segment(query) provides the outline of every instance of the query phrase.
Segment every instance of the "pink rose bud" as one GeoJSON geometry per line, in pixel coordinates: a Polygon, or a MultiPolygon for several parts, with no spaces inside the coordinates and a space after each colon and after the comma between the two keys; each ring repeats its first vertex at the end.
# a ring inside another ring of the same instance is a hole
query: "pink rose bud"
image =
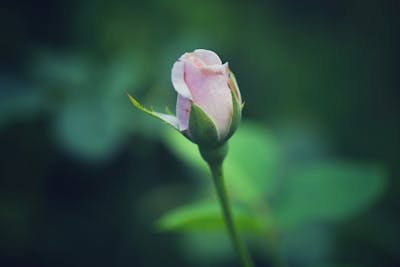
{"type": "Polygon", "coordinates": [[[143,107],[133,98],[129,96],[134,105],[149,114],[157,117],[173,126],[192,141],[200,146],[209,147],[217,147],[223,145],[236,129],[241,119],[242,102],[239,90],[234,75],[229,69],[227,63],[223,64],[217,54],[209,50],[198,49],[193,52],[183,54],[173,66],[171,77],[173,85],[178,94],[176,108],[176,117],[147,110],[143,107]]]}

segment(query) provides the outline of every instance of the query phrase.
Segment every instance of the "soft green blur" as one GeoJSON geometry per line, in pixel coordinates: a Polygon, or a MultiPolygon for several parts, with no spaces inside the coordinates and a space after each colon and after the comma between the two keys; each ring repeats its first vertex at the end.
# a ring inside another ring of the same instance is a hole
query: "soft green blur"
{"type": "Polygon", "coordinates": [[[400,266],[398,234],[400,185],[398,77],[399,67],[398,8],[394,1],[296,0],[272,1],[168,1],[164,0],[134,1],[41,1],[5,1],[0,11],[3,26],[8,30],[2,35],[0,72],[0,266],[239,266],[224,229],[209,173],[196,147],[178,133],[134,108],[124,93],[129,92],[146,106],[164,112],[167,106],[174,113],[176,96],[170,80],[171,67],[180,54],[200,47],[216,51],[235,73],[245,104],[242,124],[230,142],[230,151],[225,163],[226,178],[239,228],[258,266],[331,267],[400,266]]]}

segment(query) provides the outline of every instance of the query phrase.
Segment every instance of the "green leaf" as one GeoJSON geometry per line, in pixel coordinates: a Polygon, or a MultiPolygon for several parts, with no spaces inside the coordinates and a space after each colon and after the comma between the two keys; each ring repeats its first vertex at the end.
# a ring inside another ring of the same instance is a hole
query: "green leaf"
{"type": "Polygon", "coordinates": [[[219,139],[218,132],[214,123],[212,120],[201,108],[194,104],[192,104],[190,113],[189,124],[190,137],[192,141],[200,146],[209,147],[215,147],[220,143],[219,139]]]}
{"type": "MultiPolygon", "coordinates": [[[[191,231],[225,231],[225,225],[220,208],[217,202],[201,202],[183,206],[172,211],[163,216],[158,222],[158,226],[160,230],[191,231]]],[[[254,232],[261,232],[264,225],[253,216],[250,216],[240,209],[235,209],[234,211],[236,223],[239,229],[243,231],[254,232]]]]}
{"type": "Polygon", "coordinates": [[[326,163],[324,164],[318,164],[302,168],[292,174],[285,187],[277,199],[276,214],[278,220],[281,226],[288,227],[310,222],[321,221],[335,221],[340,220],[361,212],[365,210],[380,197],[385,188],[386,174],[381,168],[375,166],[351,164],[347,163],[326,163]]]}
{"type": "Polygon", "coordinates": [[[146,108],[142,105],[133,97],[127,93],[128,98],[135,107],[149,115],[162,121],[172,126],[173,127],[177,130],[179,129],[179,125],[178,121],[176,117],[172,115],[160,113],[150,110],[146,108]]]}

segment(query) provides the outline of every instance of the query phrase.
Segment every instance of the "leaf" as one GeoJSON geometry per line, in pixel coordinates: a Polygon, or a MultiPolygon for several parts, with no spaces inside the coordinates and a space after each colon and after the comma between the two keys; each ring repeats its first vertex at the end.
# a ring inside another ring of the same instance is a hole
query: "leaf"
{"type": "Polygon", "coordinates": [[[285,227],[289,227],[309,222],[320,221],[335,221],[344,219],[365,210],[381,196],[385,188],[386,176],[385,172],[380,168],[375,166],[344,163],[326,163],[324,164],[318,164],[305,167],[292,174],[284,189],[280,194],[275,210],[277,218],[281,225],[285,227]]]}
{"type": "MultiPolygon", "coordinates": [[[[225,231],[225,225],[220,208],[217,202],[201,202],[183,206],[171,211],[162,217],[158,222],[159,229],[163,230],[194,231],[225,231]]],[[[258,219],[253,216],[250,216],[240,209],[235,209],[234,211],[236,223],[239,229],[243,231],[254,232],[258,232],[262,231],[263,225],[258,219]]]]}

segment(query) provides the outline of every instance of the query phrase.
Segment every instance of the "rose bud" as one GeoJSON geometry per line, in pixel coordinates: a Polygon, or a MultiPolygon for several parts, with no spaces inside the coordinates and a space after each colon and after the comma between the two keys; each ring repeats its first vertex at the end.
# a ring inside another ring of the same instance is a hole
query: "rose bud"
{"type": "Polygon", "coordinates": [[[198,49],[193,52],[183,54],[173,66],[171,77],[173,85],[178,94],[176,108],[176,116],[151,111],[141,106],[137,100],[128,95],[132,103],[141,110],[168,123],[200,147],[209,147],[209,148],[222,146],[232,135],[236,130],[241,119],[242,103],[241,96],[234,75],[229,69],[227,63],[223,64],[217,54],[209,50],[198,49]]]}

